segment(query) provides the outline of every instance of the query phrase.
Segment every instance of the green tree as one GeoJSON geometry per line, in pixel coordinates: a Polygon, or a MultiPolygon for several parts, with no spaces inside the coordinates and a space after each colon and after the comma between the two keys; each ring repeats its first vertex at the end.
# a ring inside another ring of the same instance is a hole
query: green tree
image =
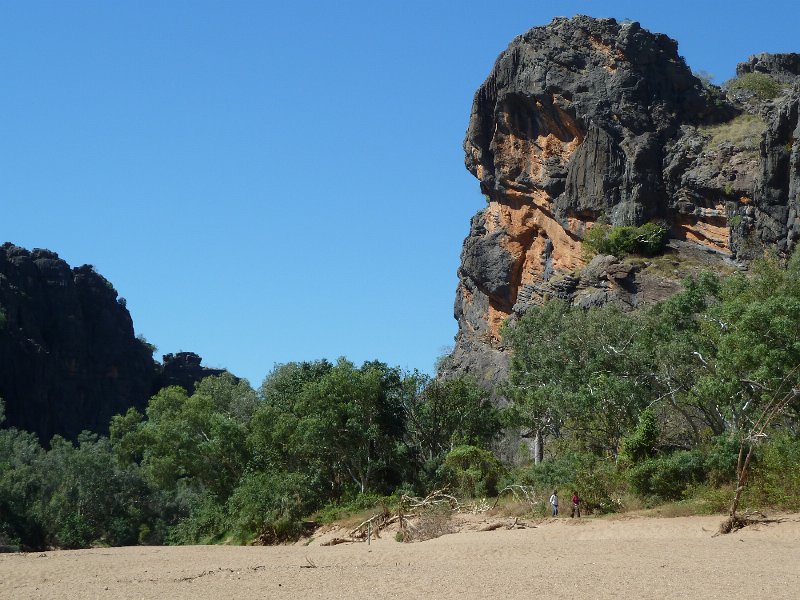
{"type": "MultiPolygon", "coordinates": [[[[800,384],[800,338],[800,255],[795,254],[785,267],[773,258],[754,263],[751,275],[735,274],[725,279],[720,287],[717,301],[709,305],[702,315],[702,331],[709,341],[707,354],[702,356],[705,372],[691,391],[706,406],[714,406],[724,431],[747,431],[763,409],[773,398],[800,384]]],[[[790,414],[797,418],[797,401],[790,405],[790,414]]]]}
{"type": "Polygon", "coordinates": [[[497,494],[497,484],[506,471],[500,462],[491,451],[470,445],[462,445],[454,448],[446,455],[443,463],[441,477],[459,495],[469,497],[492,496],[497,494]]]}
{"type": "Polygon", "coordinates": [[[237,484],[249,459],[246,443],[248,426],[230,410],[232,400],[241,398],[241,384],[223,376],[207,383],[203,382],[191,397],[180,386],[164,388],[151,398],[146,411],[146,421],[136,411],[129,411],[126,415],[114,417],[110,429],[117,455],[128,461],[139,460],[144,474],[156,488],[174,491],[179,481],[186,480],[197,488],[208,489],[220,502],[224,502],[237,484]]]}
{"type": "MultiPolygon", "coordinates": [[[[1,544],[14,544],[30,550],[45,548],[47,541],[46,529],[41,517],[42,485],[42,471],[41,464],[45,453],[34,433],[20,431],[14,428],[0,428],[0,532],[1,544]]],[[[4,404],[0,399],[0,425],[4,420],[4,404]]]]}
{"type": "Polygon", "coordinates": [[[458,445],[469,445],[487,447],[497,438],[501,431],[502,425],[498,409],[492,404],[489,392],[478,386],[474,380],[465,377],[431,381],[419,391],[406,396],[409,443],[420,451],[424,459],[430,460],[437,456],[442,456],[458,445]]]}
{"type": "Polygon", "coordinates": [[[509,412],[510,422],[552,435],[567,434],[580,448],[601,453],[617,454],[621,437],[635,426],[640,412],[652,399],[651,350],[642,340],[641,332],[647,325],[637,313],[627,314],[612,306],[587,311],[570,309],[565,303],[556,300],[531,309],[512,327],[508,329],[504,338],[512,350],[509,384],[504,391],[512,402],[509,412]]]}
{"type": "Polygon", "coordinates": [[[342,358],[334,366],[327,363],[304,363],[281,367],[268,378],[262,388],[264,403],[254,416],[250,438],[250,446],[260,468],[266,470],[276,468],[287,471],[308,474],[314,488],[320,493],[338,496],[349,482],[355,484],[360,493],[372,488],[383,489],[391,482],[398,442],[402,439],[405,426],[402,397],[404,393],[400,371],[378,362],[368,362],[359,368],[342,358]]]}

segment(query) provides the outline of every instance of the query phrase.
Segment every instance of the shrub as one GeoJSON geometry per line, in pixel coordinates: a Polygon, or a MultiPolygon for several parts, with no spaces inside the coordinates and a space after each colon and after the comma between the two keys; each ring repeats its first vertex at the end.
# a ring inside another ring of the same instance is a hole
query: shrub
{"type": "Polygon", "coordinates": [[[756,115],[743,113],[729,121],[704,128],[702,131],[710,137],[710,149],[717,149],[724,144],[729,144],[745,151],[752,153],[758,151],[761,138],[766,128],[766,124],[762,118],[756,115]]]}
{"type": "Polygon", "coordinates": [[[62,524],[57,536],[60,547],[67,549],[72,549],[87,548],[90,544],[92,540],[92,532],[91,528],[84,518],[76,513],[74,513],[67,516],[62,524]]]}
{"type": "Polygon", "coordinates": [[[662,252],[668,241],[668,229],[656,223],[647,223],[639,227],[627,226],[609,226],[599,221],[589,231],[583,241],[585,248],[592,254],[611,254],[618,257],[633,254],[645,256],[653,256],[662,252]]]}
{"type": "Polygon", "coordinates": [[[622,457],[626,462],[635,463],[652,456],[659,436],[659,431],[656,422],[655,416],[651,410],[646,409],[639,415],[639,422],[633,433],[622,441],[622,457]]]}
{"type": "Polygon", "coordinates": [[[737,463],[739,450],[739,442],[735,436],[726,435],[728,436],[719,436],[712,439],[707,447],[704,448],[705,460],[705,465],[708,481],[712,485],[717,486],[726,484],[735,480],[737,463]]]}
{"type": "Polygon", "coordinates": [[[706,477],[705,465],[702,455],[697,451],[679,451],[669,455],[645,460],[630,469],[627,474],[629,482],[634,492],[643,497],[658,501],[680,499],[689,486],[695,484],[703,482],[706,477]]]}
{"type": "Polygon", "coordinates": [[[730,89],[747,91],[753,93],[759,98],[765,100],[774,98],[780,94],[783,86],[771,76],[765,73],[755,72],[741,74],[727,84],[730,89]]]}
{"type": "Polygon", "coordinates": [[[177,545],[199,543],[208,543],[218,537],[226,528],[226,521],[224,511],[213,496],[207,492],[189,499],[190,514],[175,525],[170,528],[167,535],[167,543],[171,545],[177,545]]]}
{"type": "Polygon", "coordinates": [[[577,491],[583,502],[585,510],[597,513],[615,512],[620,506],[619,499],[624,482],[613,463],[591,454],[583,453],[569,453],[555,459],[548,460],[517,473],[514,482],[534,487],[542,498],[547,498],[553,489],[561,489],[568,499],[573,491],[577,491]]]}
{"type": "Polygon", "coordinates": [[[277,473],[259,472],[246,475],[234,491],[227,503],[227,508],[234,531],[242,540],[251,539],[257,535],[266,535],[269,541],[283,541],[293,537],[301,532],[301,517],[307,513],[309,507],[304,499],[307,495],[307,481],[302,475],[294,473],[276,472],[277,473]]]}
{"type": "Polygon", "coordinates": [[[456,494],[466,497],[492,496],[497,494],[497,485],[503,474],[504,469],[502,465],[492,452],[475,446],[464,445],[456,447],[446,455],[441,471],[441,475],[444,482],[450,485],[456,494]]]}
{"type": "Polygon", "coordinates": [[[778,507],[790,510],[800,509],[800,437],[790,431],[782,431],[759,449],[759,459],[753,469],[750,494],[753,501],[758,504],[778,507]]]}
{"type": "Polygon", "coordinates": [[[386,502],[388,498],[372,493],[357,494],[359,495],[349,501],[340,502],[342,501],[331,502],[326,505],[316,513],[315,519],[322,523],[330,523],[350,516],[350,515],[374,508],[386,502]]]}

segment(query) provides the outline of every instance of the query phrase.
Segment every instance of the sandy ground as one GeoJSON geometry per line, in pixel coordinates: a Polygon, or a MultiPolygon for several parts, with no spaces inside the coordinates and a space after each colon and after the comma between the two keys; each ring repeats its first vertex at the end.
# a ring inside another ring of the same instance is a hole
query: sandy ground
{"type": "MultiPolygon", "coordinates": [[[[0,555],[0,597],[19,600],[33,598],[401,598],[600,598],[739,598],[800,599],[800,514],[784,515],[779,522],[746,529],[727,536],[712,537],[721,517],[642,518],[559,520],[530,523],[525,530],[463,531],[422,542],[403,544],[386,535],[370,544],[360,543],[322,547],[318,538],[305,545],[270,547],[201,546],[184,547],[140,547],[0,555]]],[[[499,519],[475,517],[473,528],[499,519]]]]}

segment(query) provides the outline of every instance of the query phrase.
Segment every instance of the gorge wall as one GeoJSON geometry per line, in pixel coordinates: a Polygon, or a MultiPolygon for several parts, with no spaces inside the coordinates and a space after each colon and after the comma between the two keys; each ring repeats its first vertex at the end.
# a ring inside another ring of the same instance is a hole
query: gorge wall
{"type": "Polygon", "coordinates": [[[135,336],[131,316],[112,284],[89,265],[72,268],[54,252],[42,249],[29,250],[7,243],[0,246],[0,398],[5,401],[6,425],[34,432],[46,443],[55,433],[73,439],[84,429],[102,433],[107,431],[111,417],[133,407],[143,410],[150,396],[164,385],[181,385],[190,391],[198,379],[223,372],[200,366],[200,357],[190,352],[165,356],[163,365],[152,359],[153,348],[135,336]]]}
{"type": "Polygon", "coordinates": [[[639,225],[653,220],[669,227],[676,266],[685,256],[709,268],[734,269],[769,247],[785,255],[794,248],[799,233],[800,173],[800,54],[759,55],[738,66],[737,74],[759,73],[776,84],[777,94],[770,98],[746,87],[721,89],[697,79],[678,52],[678,43],[664,35],[646,31],[638,23],[582,17],[556,19],[513,39],[475,95],[464,145],[466,167],[477,178],[488,205],[474,216],[462,252],[454,314],[460,326],[446,372],[469,373],[490,385],[502,377],[507,364],[501,337],[501,324],[524,313],[527,308],[555,296],[585,308],[615,302],[628,309],[662,299],[680,289],[678,271],[668,273],[606,255],[587,262],[582,240],[599,219],[614,225],[639,225]]]}

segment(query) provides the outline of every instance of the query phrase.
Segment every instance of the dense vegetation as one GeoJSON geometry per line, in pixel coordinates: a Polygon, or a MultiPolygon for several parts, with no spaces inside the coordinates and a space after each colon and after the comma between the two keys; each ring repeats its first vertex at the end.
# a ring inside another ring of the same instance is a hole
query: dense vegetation
{"type": "Polygon", "coordinates": [[[277,366],[258,391],[229,375],[205,378],[190,396],[180,387],[164,388],[150,400],[145,415],[133,409],[112,419],[109,440],[86,432],[74,445],[57,436],[46,451],[33,434],[11,428],[0,431],[0,543],[33,548],[52,546],[75,548],[101,542],[114,545],[206,542],[224,539],[278,541],[298,534],[304,518],[327,506],[329,514],[344,503],[370,503],[397,490],[421,492],[437,481],[459,476],[463,462],[445,463],[449,454],[472,444],[489,447],[502,429],[499,414],[484,391],[468,380],[433,382],[418,373],[405,374],[380,362],[369,362],[359,367],[341,358],[335,365],[325,360],[277,366]]]}
{"type": "MultiPolygon", "coordinates": [[[[551,460],[582,460],[585,467],[573,469],[575,482],[602,507],[611,507],[628,490],[646,501],[679,499],[697,490],[698,486],[717,486],[732,480],[741,436],[746,436],[768,402],[800,386],[800,262],[796,257],[784,268],[774,260],[755,264],[751,275],[735,274],[722,280],[710,273],[686,282],[684,292],[650,309],[625,314],[613,306],[588,311],[572,310],[558,300],[530,310],[505,336],[513,351],[511,376],[505,392],[514,401],[509,413],[512,421],[529,431],[539,432],[552,442],[551,460]]],[[[797,486],[800,464],[782,471],[788,464],[778,456],[797,456],[800,403],[796,397],[781,416],[775,433],[760,455],[762,474],[758,488],[761,502],[784,503],[793,496],[792,507],[800,507],[800,490],[797,486]],[[783,471],[785,487],[774,476],[783,471]]],[[[549,480],[555,483],[571,480],[566,474],[549,480]]],[[[717,507],[722,508],[731,497],[724,495],[717,507]]]]}
{"type": "MultiPolygon", "coordinates": [[[[490,403],[488,393],[468,379],[433,380],[374,361],[357,366],[345,360],[291,363],[275,367],[258,390],[227,374],[202,380],[191,395],[177,387],[164,388],[150,400],[144,415],[133,409],[112,419],[109,439],[85,432],[75,444],[55,436],[45,450],[33,434],[10,428],[0,429],[0,545],[73,548],[104,544],[278,541],[298,535],[306,518],[333,518],[344,509],[370,506],[405,492],[422,493],[444,485],[464,496],[493,495],[510,483],[528,484],[541,492],[554,487],[579,490],[589,508],[599,512],[689,498],[699,499],[709,511],[727,507],[741,437],[747,434],[760,409],[776,395],[800,385],[800,259],[783,266],[772,260],[759,263],[749,275],[737,274],[724,279],[708,274],[687,282],[683,292],[650,309],[626,314],[612,306],[587,311],[572,309],[556,300],[532,309],[506,331],[506,342],[513,350],[510,379],[501,390],[511,403],[502,413],[490,403]],[[543,462],[534,463],[524,443],[513,463],[503,464],[494,451],[504,428],[508,437],[540,434],[547,444],[543,462]]],[[[746,501],[800,509],[800,403],[795,399],[759,448],[746,501]]]]}

